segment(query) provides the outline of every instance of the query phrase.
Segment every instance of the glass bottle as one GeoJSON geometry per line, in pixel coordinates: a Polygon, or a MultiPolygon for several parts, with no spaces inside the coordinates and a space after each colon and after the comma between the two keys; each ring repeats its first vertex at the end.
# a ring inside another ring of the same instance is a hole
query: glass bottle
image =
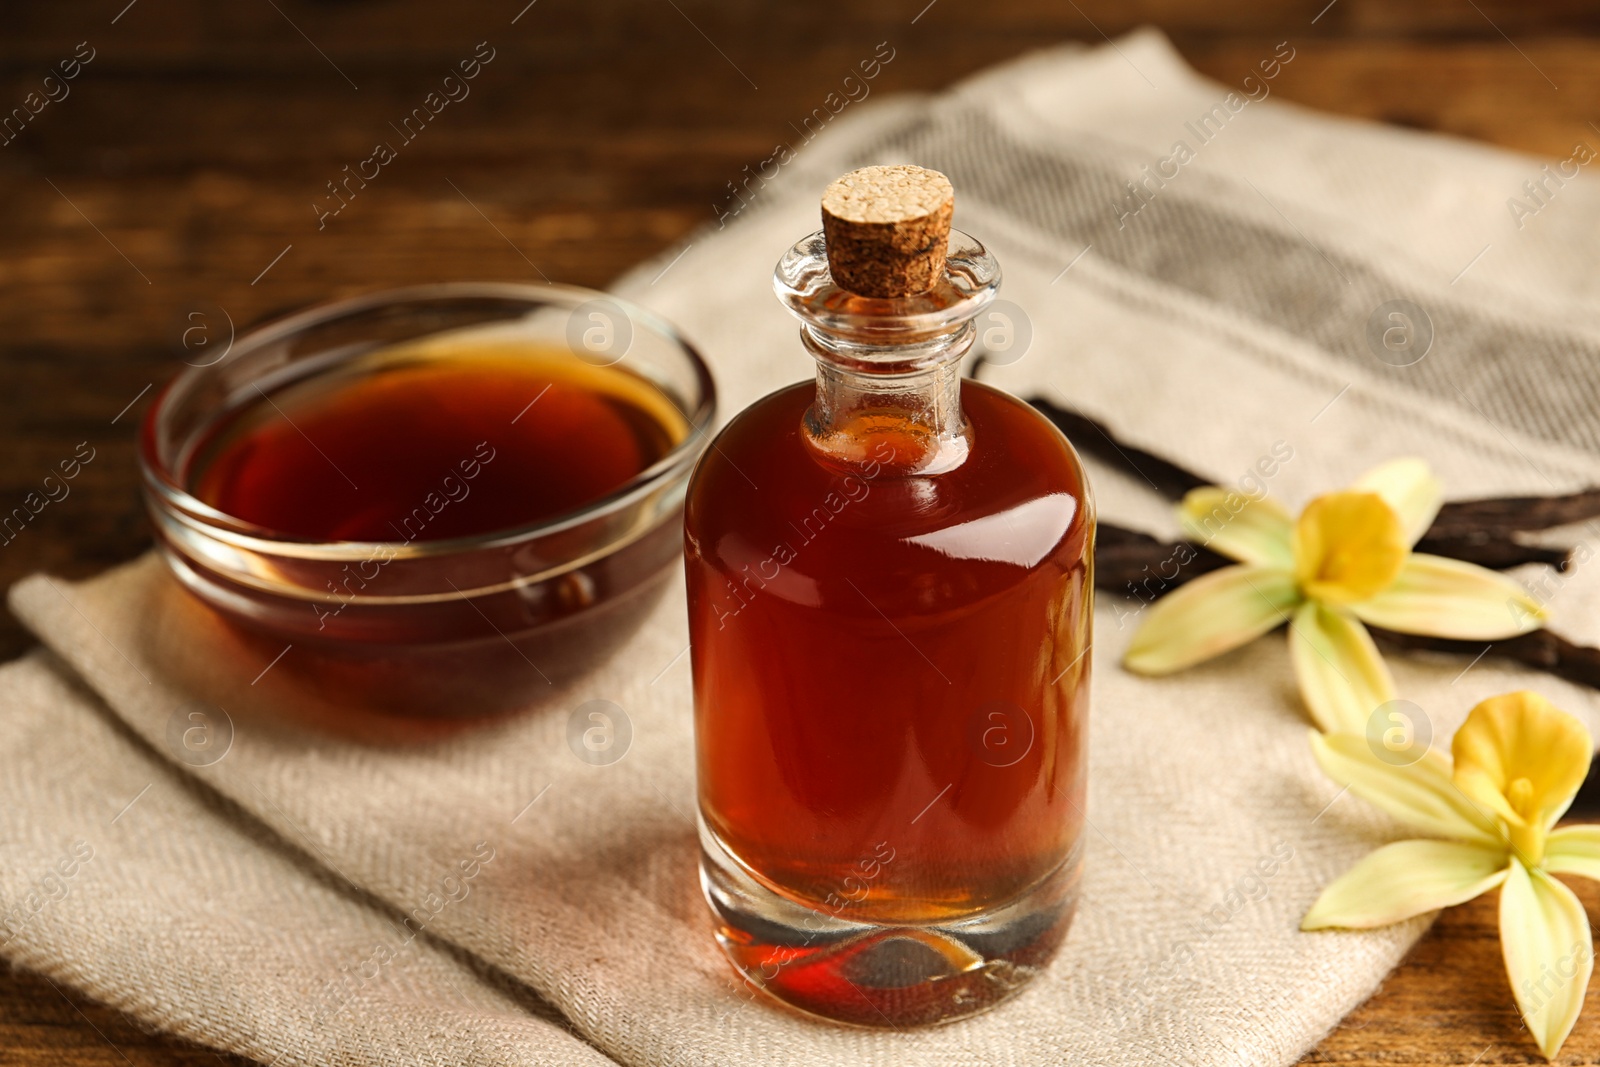
{"type": "MultiPolygon", "coordinates": [[[[948,209],[927,289],[884,298],[848,291],[835,280],[841,250],[820,232],[801,240],[778,263],[774,284],[817,362],[817,379],[775,391],[734,418],[704,455],[687,491],[686,558],[695,703],[703,884],[723,950],[748,981],[801,1010],[848,1023],[891,1027],[956,1019],[991,1007],[1040,971],[1062,942],[1076,902],[1084,811],[1094,515],[1084,471],[1068,440],[1024,402],[960,375],[960,364],[1000,283],[999,265],[977,240],[948,228],[948,209]]],[[[887,247],[865,249],[868,268],[911,253],[887,247]]],[[[921,168],[867,168],[840,181],[891,169],[948,182],[921,168]]]]}

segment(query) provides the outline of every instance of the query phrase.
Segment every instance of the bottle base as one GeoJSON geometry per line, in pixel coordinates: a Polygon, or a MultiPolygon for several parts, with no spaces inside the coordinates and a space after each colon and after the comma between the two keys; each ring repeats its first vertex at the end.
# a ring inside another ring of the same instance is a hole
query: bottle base
{"type": "Polygon", "coordinates": [[[1020,897],[1000,907],[944,922],[895,925],[853,921],[785,899],[754,879],[701,820],[701,885],[714,917],[717,941],[736,970],[754,987],[795,1010],[830,1021],[866,1027],[895,1029],[954,1021],[984,1012],[1014,995],[1047,967],[1068,931],[1078,899],[1082,851],[1076,848],[1058,868],[1020,897]]]}

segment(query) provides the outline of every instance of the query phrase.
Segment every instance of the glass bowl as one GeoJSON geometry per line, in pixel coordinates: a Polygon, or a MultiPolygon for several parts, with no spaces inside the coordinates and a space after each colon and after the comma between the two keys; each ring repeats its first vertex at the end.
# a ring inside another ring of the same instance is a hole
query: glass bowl
{"type": "Polygon", "coordinates": [[[281,667],[326,697],[367,710],[429,716],[481,715],[514,709],[599,661],[637,628],[681,556],[681,513],[686,482],[714,418],[714,385],[697,352],[659,316],[604,294],[573,287],[475,283],[436,285],[369,294],[294,314],[239,337],[221,359],[183,371],[159,393],[143,423],[140,450],[143,489],[161,553],[181,584],[270,655],[286,649],[281,667]],[[578,509],[521,527],[444,540],[316,542],[253,525],[210,506],[192,494],[207,440],[246,406],[392,347],[490,334],[502,345],[508,338],[630,372],[644,379],[677,408],[687,429],[681,442],[622,486],[578,509]]]}

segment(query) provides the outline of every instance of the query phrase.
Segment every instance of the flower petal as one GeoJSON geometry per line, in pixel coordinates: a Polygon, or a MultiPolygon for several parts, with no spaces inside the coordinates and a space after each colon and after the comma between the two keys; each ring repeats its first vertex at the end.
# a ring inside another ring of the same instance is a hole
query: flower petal
{"type": "Polygon", "coordinates": [[[1401,632],[1451,638],[1486,640],[1509,637],[1539,629],[1547,618],[1547,611],[1515,580],[1477,565],[1416,552],[1408,557],[1394,583],[1373,597],[1350,605],[1350,610],[1368,624],[1401,632]]]}
{"type": "Polygon", "coordinates": [[[1301,930],[1313,930],[1335,927],[1364,929],[1383,926],[1470,900],[1501,883],[1506,877],[1508,858],[1505,850],[1460,842],[1410,840],[1388,844],[1369,854],[1324,890],[1302,921],[1301,930]]]}
{"type": "Polygon", "coordinates": [[[1392,679],[1372,639],[1360,622],[1343,612],[1309,600],[1296,611],[1290,630],[1289,644],[1299,688],[1314,721],[1325,731],[1363,732],[1374,710],[1396,697],[1392,679]]]}
{"type": "Polygon", "coordinates": [[[1413,545],[1422,537],[1433,522],[1443,501],[1442,483],[1432,472],[1427,462],[1415,456],[1390,461],[1366,473],[1350,488],[1379,494],[1399,516],[1407,546],[1413,545]]]}
{"type": "Polygon", "coordinates": [[[1240,564],[1214,571],[1177,588],[1149,608],[1149,615],[1134,636],[1123,660],[1125,668],[1150,676],[1170,673],[1193,665],[1249,642],[1286,621],[1300,598],[1293,577],[1285,570],[1240,564]]]}
{"type": "MultiPolygon", "coordinates": [[[[1587,775],[1594,748],[1589,732],[1577,718],[1555,707],[1538,692],[1520,691],[1489,698],[1476,705],[1453,738],[1454,782],[1477,802],[1491,807],[1511,825],[1547,829],[1564,812],[1587,775]]],[[[1526,856],[1527,862],[1538,863],[1539,855],[1526,856]]]]}
{"type": "Polygon", "coordinates": [[[1548,872],[1573,874],[1600,881],[1600,825],[1581,824],[1557,828],[1548,834],[1542,865],[1548,872]]]}
{"type": "Polygon", "coordinates": [[[1268,497],[1252,498],[1236,491],[1207,486],[1195,489],[1186,494],[1178,509],[1178,517],[1186,536],[1204,547],[1240,562],[1292,569],[1294,560],[1291,544],[1293,520],[1277,502],[1268,497]]]}
{"type": "Polygon", "coordinates": [[[1510,983],[1524,1021],[1546,1059],[1553,1059],[1571,1030],[1582,1007],[1593,964],[1592,934],[1582,904],[1568,887],[1538,869],[1530,871],[1514,860],[1501,890],[1499,916],[1502,950],[1510,983]]]}
{"type": "Polygon", "coordinates": [[[1409,551],[1398,514],[1377,494],[1368,492],[1340,491],[1315,498],[1298,518],[1292,536],[1297,579],[1307,596],[1338,605],[1372,598],[1390,586],[1400,574],[1409,551]]]}
{"type": "Polygon", "coordinates": [[[1479,808],[1452,783],[1450,761],[1440,751],[1429,749],[1414,763],[1400,767],[1378,758],[1365,736],[1351,733],[1322,735],[1313,733],[1311,740],[1315,756],[1325,773],[1335,782],[1419,831],[1452,839],[1502,848],[1505,843],[1491,812],[1479,808]]]}

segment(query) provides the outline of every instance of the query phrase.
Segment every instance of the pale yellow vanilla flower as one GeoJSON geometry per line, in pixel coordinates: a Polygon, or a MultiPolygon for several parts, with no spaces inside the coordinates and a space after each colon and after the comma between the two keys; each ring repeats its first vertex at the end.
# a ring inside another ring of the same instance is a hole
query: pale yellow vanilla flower
{"type": "Polygon", "coordinates": [[[1475,707],[1452,741],[1453,761],[1433,749],[1411,765],[1397,766],[1379,756],[1364,736],[1352,734],[1312,735],[1312,745],[1323,770],[1336,782],[1433,839],[1402,840],[1376,849],[1326,888],[1302,921],[1302,930],[1380,927],[1472,899],[1500,886],[1499,921],[1503,955],[1519,1012],[1546,1058],[1554,1058],[1580,1013],[1592,970],[1593,943],[1584,908],[1572,891],[1552,875],[1569,874],[1600,880],[1600,825],[1555,826],[1588,772],[1594,745],[1584,725],[1536,693],[1523,691],[1490,698],[1475,707]]]}
{"type": "Polygon", "coordinates": [[[1477,565],[1411,551],[1434,520],[1442,501],[1442,488],[1424,461],[1410,457],[1383,464],[1348,488],[1313,499],[1296,521],[1271,498],[1251,499],[1225,489],[1207,486],[1188,493],[1178,510],[1186,536],[1240,564],[1216,570],[1182,586],[1153,604],[1124,657],[1125,667],[1147,675],[1169,674],[1240,646],[1288,621],[1291,654],[1299,686],[1313,720],[1324,730],[1363,732],[1372,712],[1395,697],[1394,683],[1364,623],[1405,633],[1478,640],[1506,638],[1540,628],[1547,612],[1514,580],[1477,565]]]}

